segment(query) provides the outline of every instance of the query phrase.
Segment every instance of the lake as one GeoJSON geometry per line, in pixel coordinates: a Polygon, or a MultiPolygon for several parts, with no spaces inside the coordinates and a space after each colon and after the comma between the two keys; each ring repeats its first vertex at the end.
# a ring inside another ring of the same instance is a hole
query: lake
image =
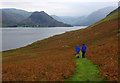
{"type": "Polygon", "coordinates": [[[22,47],[32,43],[36,41],[44,39],[55,35],[64,33],[68,31],[78,30],[79,29],[85,28],[88,26],[75,26],[73,27],[52,27],[48,28],[47,26],[47,28],[45,27],[41,28],[43,27],[37,28],[8,28],[10,27],[6,28],[0,28],[0,35],[2,32],[2,46],[1,44],[2,49],[0,49],[0,51],[3,51],[13,49],[22,47]]]}

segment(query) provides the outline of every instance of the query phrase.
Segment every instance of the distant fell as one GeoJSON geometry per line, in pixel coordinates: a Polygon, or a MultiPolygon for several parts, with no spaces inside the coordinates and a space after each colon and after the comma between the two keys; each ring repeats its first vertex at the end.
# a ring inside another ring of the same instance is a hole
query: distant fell
{"type": "Polygon", "coordinates": [[[12,8],[5,8],[1,10],[4,11],[8,13],[11,13],[20,15],[26,18],[30,16],[32,13],[33,12],[29,12],[24,10],[12,8]]]}
{"type": "Polygon", "coordinates": [[[20,23],[19,22],[19,26],[30,26],[43,27],[69,27],[72,25],[65,24],[61,22],[59,22],[54,19],[46,13],[43,11],[39,12],[33,12],[31,16],[30,16],[26,19],[20,23]]]}
{"type": "Polygon", "coordinates": [[[106,7],[98,10],[94,12],[89,15],[84,19],[80,19],[79,21],[74,24],[76,25],[87,25],[87,26],[91,25],[100,20],[106,17],[109,13],[113,11],[116,7],[110,6],[111,7],[106,7]]]}
{"type": "Polygon", "coordinates": [[[73,25],[81,19],[85,19],[86,16],[76,16],[78,17],[74,16],[75,17],[67,16],[61,16],[51,15],[55,20],[68,24],[73,25]]]}
{"type": "Polygon", "coordinates": [[[1,17],[2,21],[2,25],[7,26],[11,26],[16,24],[17,22],[17,16],[16,18],[13,14],[5,12],[6,11],[2,11],[0,14],[2,14],[2,19],[1,17]]]}
{"type": "Polygon", "coordinates": [[[6,8],[4,9],[0,9],[0,14],[2,17],[2,25],[5,26],[17,26],[17,22],[18,23],[30,16],[32,13],[33,12],[28,12],[23,10],[11,8],[6,8]]]}

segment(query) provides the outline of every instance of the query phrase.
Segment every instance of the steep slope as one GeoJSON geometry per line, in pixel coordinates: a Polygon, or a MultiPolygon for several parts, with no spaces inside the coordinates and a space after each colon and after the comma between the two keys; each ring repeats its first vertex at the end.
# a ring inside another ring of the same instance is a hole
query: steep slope
{"type": "Polygon", "coordinates": [[[76,66],[74,58],[75,51],[75,47],[78,43],[79,44],[81,48],[83,42],[87,47],[86,57],[90,60],[99,68],[101,76],[106,80],[111,81],[118,81],[119,77],[120,77],[118,71],[118,39],[119,33],[118,28],[120,24],[120,16],[118,19],[118,12],[114,12],[108,16],[107,17],[91,26],[87,27],[87,28],[75,31],[68,32],[64,34],[55,36],[39,41],[36,42],[30,45],[26,46],[22,48],[12,50],[8,51],[4,51],[2,57],[3,57],[2,68],[2,80],[5,81],[9,81],[13,80],[14,81],[18,80],[27,81],[62,81],[66,78],[70,77],[74,74],[74,70],[76,66]]]}
{"type": "Polygon", "coordinates": [[[101,9],[100,9],[94,12],[89,15],[84,19],[80,19],[80,21],[76,22],[75,25],[88,25],[86,26],[91,25],[100,20],[104,18],[112,11],[117,7],[106,7],[101,9]]]}
{"type": "Polygon", "coordinates": [[[43,11],[39,12],[35,12],[29,17],[23,21],[18,25],[23,26],[37,26],[42,27],[40,26],[45,27],[66,27],[69,26],[68,27],[72,25],[63,24],[65,23],[59,22],[57,21],[50,16],[46,13],[43,11]]]}

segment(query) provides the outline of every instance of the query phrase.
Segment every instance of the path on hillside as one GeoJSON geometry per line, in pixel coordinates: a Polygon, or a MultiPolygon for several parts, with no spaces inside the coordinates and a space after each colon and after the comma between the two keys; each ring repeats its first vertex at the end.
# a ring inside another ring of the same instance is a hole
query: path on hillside
{"type": "Polygon", "coordinates": [[[92,64],[92,62],[86,58],[81,58],[81,52],[80,54],[80,58],[75,57],[77,67],[76,65],[75,70],[75,71],[72,77],[67,78],[66,81],[102,81],[102,79],[99,73],[99,71],[97,67],[95,66],[97,65],[92,64]]]}

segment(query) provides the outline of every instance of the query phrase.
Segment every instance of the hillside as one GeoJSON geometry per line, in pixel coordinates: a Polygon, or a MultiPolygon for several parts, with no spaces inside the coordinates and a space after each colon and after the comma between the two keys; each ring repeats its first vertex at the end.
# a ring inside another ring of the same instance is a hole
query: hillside
{"type": "Polygon", "coordinates": [[[14,14],[23,16],[25,18],[29,17],[32,13],[33,12],[29,12],[24,10],[12,8],[4,8],[0,10],[4,11],[5,11],[5,12],[14,14]]]}
{"type": "Polygon", "coordinates": [[[91,25],[100,20],[106,17],[109,13],[115,9],[115,7],[113,7],[109,6],[111,7],[106,7],[98,10],[92,13],[85,18],[83,19],[81,19],[77,22],[73,24],[75,25],[88,25],[86,26],[91,25]]]}
{"type": "Polygon", "coordinates": [[[4,51],[2,57],[3,57],[2,68],[2,80],[4,81],[8,81],[12,80],[14,81],[18,80],[27,81],[63,81],[74,74],[76,65],[74,57],[75,51],[75,47],[78,43],[81,47],[83,43],[87,46],[86,58],[87,57],[94,64],[98,67],[100,71],[100,75],[102,76],[104,80],[112,81],[116,81],[119,79],[118,72],[118,35],[119,37],[118,25],[120,25],[120,16],[118,19],[118,12],[114,12],[102,20],[84,29],[68,32],[64,34],[60,35],[57,35],[43,40],[35,42],[33,44],[20,48],[12,50],[6,51],[4,51]]]}
{"type": "Polygon", "coordinates": [[[2,11],[1,15],[2,13],[2,25],[5,26],[11,26],[16,24],[17,22],[17,18],[13,15],[9,13],[2,11]]]}
{"type": "Polygon", "coordinates": [[[31,15],[31,12],[29,12],[22,10],[11,8],[7,8],[9,9],[0,9],[0,12],[3,12],[1,13],[0,14],[2,14],[2,20],[3,18],[2,22],[2,25],[5,26],[16,26],[17,24],[18,23],[25,19],[31,15]]]}
{"type": "Polygon", "coordinates": [[[28,18],[24,20],[20,23],[19,22],[19,26],[33,26],[46,27],[69,27],[72,25],[68,25],[61,22],[59,22],[54,19],[46,13],[43,11],[39,12],[36,12],[32,13],[32,15],[28,17],[28,18]]]}

